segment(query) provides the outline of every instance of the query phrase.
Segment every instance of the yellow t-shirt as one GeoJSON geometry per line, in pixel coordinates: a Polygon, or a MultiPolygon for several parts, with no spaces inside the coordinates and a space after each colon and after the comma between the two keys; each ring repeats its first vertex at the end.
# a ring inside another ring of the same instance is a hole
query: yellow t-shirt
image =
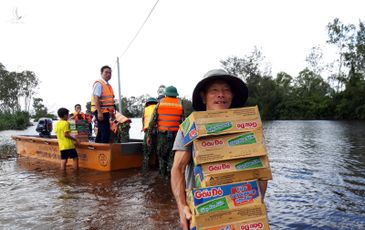
{"type": "Polygon", "coordinates": [[[74,149],[75,147],[71,139],[64,136],[65,131],[66,132],[70,132],[70,127],[69,122],[64,120],[61,120],[57,122],[55,126],[55,131],[58,141],[59,145],[59,149],[60,151],[70,149],[74,149]]]}

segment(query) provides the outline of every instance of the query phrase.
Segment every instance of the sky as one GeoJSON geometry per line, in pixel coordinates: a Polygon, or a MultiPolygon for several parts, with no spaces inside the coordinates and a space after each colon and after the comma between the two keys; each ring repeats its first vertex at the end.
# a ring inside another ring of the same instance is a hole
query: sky
{"type": "Polygon", "coordinates": [[[157,89],[161,84],[176,87],[180,97],[190,98],[194,87],[207,71],[222,67],[220,61],[232,56],[245,57],[258,47],[271,65],[273,77],[280,71],[284,71],[295,77],[306,65],[305,59],[313,46],[324,45],[328,38],[326,26],[336,17],[346,24],[351,23],[357,25],[360,20],[364,20],[365,1],[356,0],[210,0],[160,0],[140,32],[131,45],[127,48],[155,4],[156,0],[37,0],[0,0],[0,61],[8,71],[33,71],[41,81],[35,97],[41,97],[49,111],[55,113],[60,106],[72,110],[75,104],[80,103],[83,107],[90,100],[92,85],[100,76],[100,68],[104,65],[112,66],[113,74],[110,82],[118,96],[118,81],[117,56],[120,64],[120,89],[123,96],[140,96],[146,94],[157,97],[157,89]]]}

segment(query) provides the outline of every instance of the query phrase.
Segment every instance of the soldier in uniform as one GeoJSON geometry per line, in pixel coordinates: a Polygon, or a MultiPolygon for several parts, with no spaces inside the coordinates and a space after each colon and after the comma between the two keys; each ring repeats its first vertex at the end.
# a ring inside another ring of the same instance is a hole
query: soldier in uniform
{"type": "Polygon", "coordinates": [[[161,98],[155,109],[148,129],[147,136],[147,142],[148,146],[152,145],[153,130],[157,128],[157,144],[156,148],[159,166],[159,171],[161,175],[165,176],[170,174],[171,169],[174,156],[173,155],[172,149],[176,134],[179,129],[179,126],[183,119],[184,112],[183,107],[181,100],[177,98],[178,94],[176,87],[170,86],[165,89],[165,97],[161,98]]]}
{"type": "Polygon", "coordinates": [[[112,138],[114,141],[114,143],[124,143],[129,142],[130,138],[129,134],[131,119],[128,118],[123,115],[117,111],[116,110],[115,116],[115,120],[110,120],[111,124],[112,138]]]}
{"type": "Polygon", "coordinates": [[[148,170],[149,166],[149,160],[152,153],[156,153],[156,129],[152,130],[151,141],[151,145],[147,145],[147,133],[152,116],[155,109],[156,105],[158,102],[155,98],[151,97],[149,98],[148,98],[145,104],[145,105],[142,118],[142,124],[143,128],[142,130],[145,134],[144,133],[143,149],[143,153],[144,157],[142,169],[145,171],[148,170]]]}

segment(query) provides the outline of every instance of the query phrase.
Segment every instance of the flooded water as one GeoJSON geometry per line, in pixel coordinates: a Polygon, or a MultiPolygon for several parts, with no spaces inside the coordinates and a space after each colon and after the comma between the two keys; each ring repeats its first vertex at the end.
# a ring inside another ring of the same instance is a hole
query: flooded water
{"type": "MultiPolygon", "coordinates": [[[[16,155],[14,143],[9,136],[13,134],[34,134],[34,126],[24,132],[7,131],[0,132],[0,229],[178,229],[178,215],[168,181],[159,177],[157,171],[153,170],[146,174],[141,174],[139,169],[113,172],[101,172],[82,169],[76,174],[70,170],[65,174],[61,173],[58,165],[31,160],[16,155]]],[[[365,229],[365,122],[313,121],[273,121],[264,123],[264,132],[273,174],[273,180],[269,182],[266,202],[271,229],[365,229]]],[[[141,138],[139,119],[132,122],[131,137],[141,138]]]]}

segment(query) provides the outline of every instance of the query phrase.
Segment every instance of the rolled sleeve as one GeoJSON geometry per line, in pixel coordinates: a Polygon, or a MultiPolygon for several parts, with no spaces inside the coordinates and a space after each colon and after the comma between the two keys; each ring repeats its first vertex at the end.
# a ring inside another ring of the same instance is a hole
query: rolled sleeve
{"type": "Polygon", "coordinates": [[[92,96],[94,96],[101,97],[102,93],[102,86],[100,82],[96,82],[94,85],[93,89],[93,93],[92,96]]]}

